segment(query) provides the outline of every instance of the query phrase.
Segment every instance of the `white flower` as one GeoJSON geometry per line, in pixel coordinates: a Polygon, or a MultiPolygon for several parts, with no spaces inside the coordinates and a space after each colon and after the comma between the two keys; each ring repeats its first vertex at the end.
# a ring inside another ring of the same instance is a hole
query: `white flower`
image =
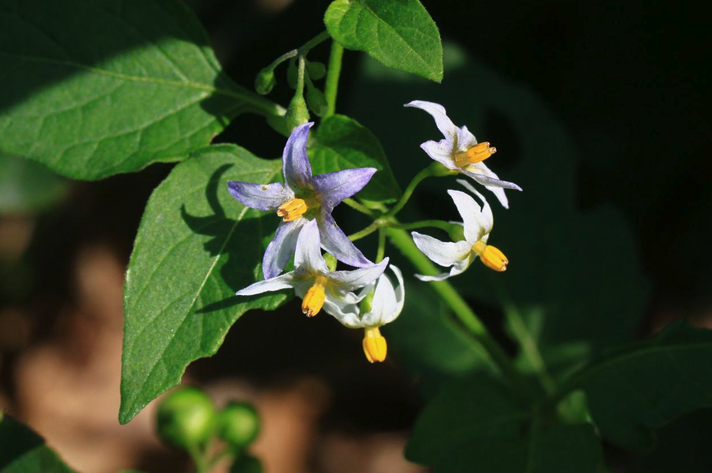
{"type": "Polygon", "coordinates": [[[365,288],[361,295],[372,293],[372,300],[370,295],[362,301],[358,313],[348,313],[343,316],[335,316],[341,323],[350,328],[364,328],[363,350],[370,363],[385,361],[387,351],[386,339],[381,335],[379,328],[395,320],[402,311],[404,303],[404,283],[401,271],[391,264],[390,268],[396,277],[398,285],[395,289],[392,283],[385,273],[380,276],[375,284],[375,291],[371,285],[365,288]]]}
{"type": "Polygon", "coordinates": [[[288,273],[255,283],[237,292],[239,296],[253,295],[290,288],[294,288],[296,295],[303,299],[302,312],[309,317],[316,315],[322,309],[336,317],[345,317],[349,314],[358,312],[358,304],[364,296],[357,296],[353,291],[373,283],[384,271],[388,263],[388,257],[379,264],[350,271],[330,271],[321,253],[319,230],[317,221],[313,220],[305,223],[298,237],[294,261],[296,269],[288,273]]]}
{"type": "Polygon", "coordinates": [[[461,128],[454,125],[447,115],[444,107],[436,103],[415,100],[404,106],[419,108],[427,112],[435,119],[436,125],[443,134],[445,138],[438,142],[430,140],[421,144],[421,148],[434,160],[439,162],[448,168],[459,172],[471,178],[493,192],[503,206],[508,209],[508,202],[504,189],[522,190],[517,184],[501,180],[482,162],[496,152],[496,148],[490,146],[488,142],[478,143],[474,135],[468,131],[466,125],[461,128]]]}
{"type": "Polygon", "coordinates": [[[485,198],[466,181],[458,180],[459,183],[478,196],[483,202],[482,209],[470,194],[455,190],[448,190],[463,220],[465,241],[446,242],[412,231],[412,235],[415,243],[422,252],[436,264],[446,267],[451,267],[450,272],[434,276],[416,275],[422,281],[440,281],[464,272],[477,256],[487,267],[501,272],[507,269],[508,261],[504,254],[497,248],[487,244],[488,238],[493,226],[493,217],[491,209],[485,198]]]}

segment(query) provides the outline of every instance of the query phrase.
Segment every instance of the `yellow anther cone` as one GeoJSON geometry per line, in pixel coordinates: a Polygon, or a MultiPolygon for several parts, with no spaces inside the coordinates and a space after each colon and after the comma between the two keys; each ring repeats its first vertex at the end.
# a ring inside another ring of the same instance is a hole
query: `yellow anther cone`
{"type": "Polygon", "coordinates": [[[296,198],[288,201],[278,207],[277,214],[278,216],[283,218],[283,221],[287,222],[295,220],[301,217],[305,213],[307,212],[308,208],[307,203],[302,199],[296,198]]]}
{"type": "Polygon", "coordinates": [[[455,154],[455,161],[456,166],[461,167],[478,163],[487,159],[497,151],[495,147],[491,147],[489,142],[483,142],[469,148],[467,151],[455,154]]]}
{"type": "Polygon", "coordinates": [[[319,313],[323,306],[326,298],[325,289],[326,278],[322,276],[318,276],[313,286],[309,288],[303,299],[302,308],[302,312],[308,317],[312,317],[319,313]]]}
{"type": "Polygon", "coordinates": [[[387,345],[386,340],[380,333],[378,327],[374,327],[372,328],[366,328],[365,335],[363,341],[363,349],[368,361],[372,363],[377,362],[382,362],[386,359],[387,351],[387,345]]]}

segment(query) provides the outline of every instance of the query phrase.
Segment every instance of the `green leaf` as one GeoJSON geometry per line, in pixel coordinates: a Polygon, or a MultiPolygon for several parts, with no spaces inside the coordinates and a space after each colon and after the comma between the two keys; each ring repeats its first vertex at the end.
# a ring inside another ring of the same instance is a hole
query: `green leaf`
{"type": "Polygon", "coordinates": [[[682,414],[707,406],[712,406],[712,331],[691,327],[682,322],[675,322],[654,338],[611,353],[573,376],[567,387],[580,387],[585,390],[591,415],[602,436],[614,444],[628,448],[638,448],[650,446],[654,441],[654,431],[682,414]]]}
{"type": "Polygon", "coordinates": [[[318,174],[360,167],[372,167],[378,170],[369,183],[357,196],[362,199],[379,202],[391,202],[397,200],[401,193],[383,149],[377,137],[356,121],[348,117],[340,115],[333,115],[322,122],[314,135],[314,139],[309,150],[311,162],[314,174],[318,174]]]}
{"type": "Polygon", "coordinates": [[[74,471],[63,462],[54,451],[49,448],[41,437],[29,428],[8,415],[0,413],[0,473],[74,473],[74,471]]]}
{"type": "Polygon", "coordinates": [[[550,473],[595,473],[601,459],[601,448],[592,426],[588,424],[543,426],[538,422],[528,426],[532,414],[514,399],[511,389],[492,377],[480,375],[467,380],[460,380],[449,384],[426,406],[416,423],[406,449],[406,457],[412,461],[435,467],[438,473],[454,473],[458,472],[501,473],[545,472],[550,473]]]}
{"type": "Polygon", "coordinates": [[[388,67],[422,76],[433,81],[440,82],[443,77],[443,52],[439,33],[436,24],[418,0],[385,1],[381,0],[335,0],[327,9],[324,20],[330,35],[347,49],[364,51],[388,67]]]}
{"type": "Polygon", "coordinates": [[[51,172],[45,167],[39,164],[20,157],[0,152],[0,214],[9,213],[24,213],[42,211],[61,199],[67,194],[69,183],[64,179],[51,172]]]}
{"type": "Polygon", "coordinates": [[[0,0],[0,149],[41,162],[60,174],[79,179],[98,179],[119,173],[137,171],[153,162],[185,159],[191,150],[203,147],[238,113],[258,110],[266,114],[279,114],[275,105],[236,85],[223,73],[208,43],[207,35],[190,10],[181,2],[169,0],[100,0],[88,2],[81,0],[0,0]]]}
{"type": "Polygon", "coordinates": [[[287,300],[286,294],[275,293],[252,297],[237,297],[234,293],[261,278],[261,261],[264,249],[270,240],[279,218],[245,207],[229,195],[226,180],[240,180],[258,183],[270,183],[281,174],[281,161],[258,159],[244,149],[230,145],[219,145],[195,152],[190,159],[178,165],[152,195],[144,213],[127,273],[124,295],[125,325],[122,367],[120,422],[127,423],[149,402],[178,383],[187,365],[195,359],[213,355],[222,343],[229,328],[242,314],[251,309],[273,310],[287,300]]]}

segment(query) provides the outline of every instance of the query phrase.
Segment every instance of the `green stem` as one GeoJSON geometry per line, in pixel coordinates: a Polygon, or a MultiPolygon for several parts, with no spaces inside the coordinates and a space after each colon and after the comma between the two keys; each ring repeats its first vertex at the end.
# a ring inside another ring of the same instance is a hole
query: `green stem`
{"type": "Polygon", "coordinates": [[[393,228],[408,230],[430,227],[434,228],[438,228],[443,230],[450,234],[454,231],[458,229],[458,225],[447,222],[440,220],[424,220],[408,223],[396,223],[388,225],[393,228]]]}
{"type": "Polygon", "coordinates": [[[344,50],[342,45],[333,39],[327,72],[324,92],[327,104],[327,113],[321,118],[323,120],[335,114],[336,107],[336,102],[338,90],[338,86],[340,75],[344,50]]]}
{"type": "Polygon", "coordinates": [[[386,232],[382,226],[379,230],[378,238],[379,236],[377,254],[376,258],[375,263],[380,263],[384,258],[385,254],[386,232]]]}
{"type": "Polygon", "coordinates": [[[350,241],[356,241],[374,232],[379,229],[382,225],[381,221],[377,220],[365,228],[349,236],[350,241]]]}
{"type": "Polygon", "coordinates": [[[412,195],[417,186],[425,179],[429,177],[448,175],[449,171],[443,171],[444,167],[439,163],[435,162],[426,168],[420,171],[411,181],[403,193],[401,198],[394,207],[389,210],[385,215],[389,217],[395,216],[405,205],[412,195]]]}
{"type": "Polygon", "coordinates": [[[312,49],[326,40],[330,38],[329,32],[324,31],[307,42],[298,49],[298,53],[304,56],[312,49]]]}
{"type": "Polygon", "coordinates": [[[298,60],[298,68],[297,85],[295,91],[295,95],[303,96],[304,87],[305,65],[306,61],[304,55],[299,55],[298,60]]]}
{"type": "Polygon", "coordinates": [[[198,446],[190,446],[187,450],[195,464],[197,473],[209,473],[209,466],[204,454],[198,446]]]}
{"type": "Polygon", "coordinates": [[[356,210],[366,215],[373,216],[374,212],[370,209],[351,198],[347,198],[343,200],[343,203],[356,210]]]}
{"type": "MultiPolygon", "coordinates": [[[[531,394],[531,388],[496,341],[492,338],[488,331],[466,302],[449,282],[444,281],[430,283],[433,288],[453,312],[455,316],[471,335],[484,349],[488,355],[488,359],[496,365],[502,374],[513,383],[518,390],[524,394],[531,394]]],[[[422,252],[417,248],[407,232],[401,229],[388,228],[386,232],[392,244],[398,248],[411,262],[419,272],[426,274],[435,274],[439,271],[422,252]]]]}

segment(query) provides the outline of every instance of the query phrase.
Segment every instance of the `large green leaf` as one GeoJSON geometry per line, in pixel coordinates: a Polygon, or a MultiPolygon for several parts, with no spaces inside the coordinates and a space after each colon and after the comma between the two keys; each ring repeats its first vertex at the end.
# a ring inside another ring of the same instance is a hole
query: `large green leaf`
{"type": "Polygon", "coordinates": [[[272,183],[281,173],[281,161],[263,160],[236,146],[221,145],[198,151],[188,160],[178,165],[151,196],[142,220],[127,273],[124,297],[125,325],[122,367],[120,422],[127,423],[150,401],[178,383],[187,365],[195,359],[213,355],[222,343],[230,326],[247,310],[259,308],[272,311],[287,299],[286,295],[272,293],[257,297],[236,297],[235,292],[261,278],[261,261],[263,252],[279,220],[276,216],[249,209],[230,196],[227,189],[227,180],[240,180],[259,183],[272,183]]]}
{"type": "Polygon", "coordinates": [[[75,473],[72,469],[65,464],[45,443],[43,439],[33,431],[10,416],[0,412],[0,473],[75,473]]]}
{"type": "Polygon", "coordinates": [[[442,47],[439,33],[436,25],[419,0],[402,0],[394,1],[372,0],[336,0],[327,9],[324,20],[331,36],[348,49],[364,51],[388,67],[416,74],[439,83],[443,76],[442,47]]]}
{"type": "Polygon", "coordinates": [[[406,449],[406,457],[416,462],[435,467],[438,473],[478,472],[483,473],[532,473],[536,472],[559,473],[595,473],[601,460],[601,448],[592,426],[588,424],[543,426],[538,423],[528,425],[534,414],[517,402],[509,388],[491,377],[481,375],[467,380],[460,380],[449,384],[426,406],[417,421],[406,449]]]}
{"type": "Polygon", "coordinates": [[[205,146],[238,113],[259,109],[264,113],[279,113],[274,105],[234,84],[225,76],[208,44],[207,35],[193,14],[181,2],[172,0],[99,0],[88,2],[81,0],[0,0],[0,149],[39,161],[61,174],[80,179],[99,179],[113,174],[136,171],[153,162],[183,160],[191,150],[205,146]]]}
{"type": "Polygon", "coordinates": [[[676,322],[654,338],[611,353],[575,375],[569,383],[568,387],[580,387],[585,390],[591,415],[603,437],[621,447],[636,448],[650,446],[654,440],[654,431],[682,414],[703,407],[712,406],[712,331],[691,327],[682,322],[676,322]]]}
{"type": "Polygon", "coordinates": [[[69,183],[64,179],[51,172],[45,167],[39,164],[20,157],[0,152],[0,214],[7,213],[23,213],[40,211],[56,202],[66,195],[69,183]]]}
{"type": "Polygon", "coordinates": [[[400,197],[400,190],[379,140],[367,129],[351,118],[339,115],[334,115],[323,121],[318,128],[309,151],[314,174],[318,174],[359,167],[373,167],[378,170],[369,183],[358,195],[362,199],[379,202],[387,202],[394,201],[400,197]]]}

